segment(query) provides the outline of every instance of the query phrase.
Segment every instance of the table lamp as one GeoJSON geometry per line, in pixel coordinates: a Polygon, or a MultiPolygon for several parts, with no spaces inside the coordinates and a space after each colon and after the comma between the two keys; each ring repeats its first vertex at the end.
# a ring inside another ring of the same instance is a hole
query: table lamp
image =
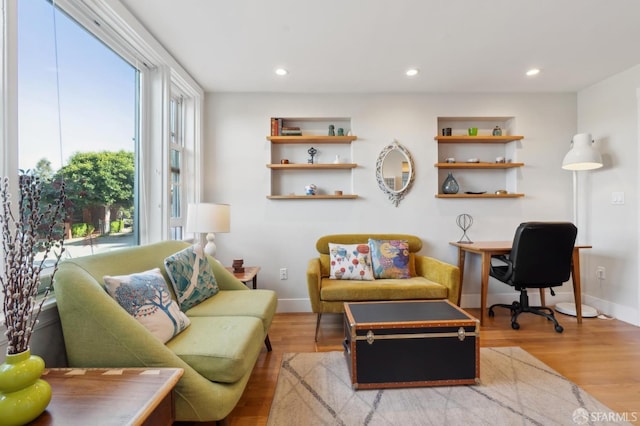
{"type": "MultiPolygon", "coordinates": [[[[603,162],[600,153],[594,148],[591,134],[587,133],[581,133],[573,136],[569,151],[565,156],[562,163],[562,169],[573,171],[573,206],[574,224],[580,229],[578,222],[578,203],[577,172],[597,169],[603,167],[603,162]]],[[[556,304],[555,308],[557,311],[568,315],[577,316],[577,308],[574,303],[564,302],[556,304]]],[[[595,308],[582,304],[581,309],[582,317],[593,317],[597,316],[597,311],[595,308]]]]}
{"type": "Polygon", "coordinates": [[[202,203],[189,203],[187,211],[186,232],[201,233],[207,233],[207,243],[204,248],[204,252],[213,257],[216,253],[215,237],[214,232],[226,233],[230,232],[230,205],[226,204],[202,203]]]}

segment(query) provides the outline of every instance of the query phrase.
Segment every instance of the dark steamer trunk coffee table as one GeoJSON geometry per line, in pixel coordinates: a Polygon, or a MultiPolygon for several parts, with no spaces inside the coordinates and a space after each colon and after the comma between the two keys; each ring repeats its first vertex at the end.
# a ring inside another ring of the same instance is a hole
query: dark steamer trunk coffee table
{"type": "Polygon", "coordinates": [[[344,348],[353,388],[358,389],[475,384],[479,383],[479,321],[447,300],[416,301],[362,302],[345,303],[344,324],[345,335],[344,348]]]}

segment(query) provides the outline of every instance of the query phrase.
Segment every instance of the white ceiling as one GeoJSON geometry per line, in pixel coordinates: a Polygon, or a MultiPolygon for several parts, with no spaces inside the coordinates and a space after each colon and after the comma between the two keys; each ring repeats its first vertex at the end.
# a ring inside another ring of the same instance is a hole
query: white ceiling
{"type": "Polygon", "coordinates": [[[391,92],[574,92],[640,63],[640,0],[225,0],[120,0],[207,92],[303,92],[310,93],[391,92]],[[543,71],[535,78],[525,77],[525,70],[536,66],[543,71]],[[419,75],[410,79],[403,74],[408,67],[420,68],[419,75]],[[278,67],[285,67],[291,73],[283,79],[272,72],[278,67]]]}

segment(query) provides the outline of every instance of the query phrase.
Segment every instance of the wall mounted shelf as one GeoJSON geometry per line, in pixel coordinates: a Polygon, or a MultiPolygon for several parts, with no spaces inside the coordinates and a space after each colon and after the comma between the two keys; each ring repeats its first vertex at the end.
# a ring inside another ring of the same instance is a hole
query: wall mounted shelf
{"type": "Polygon", "coordinates": [[[490,163],[486,162],[470,163],[459,162],[455,163],[437,163],[433,165],[436,167],[442,169],[506,169],[519,167],[523,167],[525,163],[490,163]]]}
{"type": "Polygon", "coordinates": [[[355,199],[359,197],[356,195],[271,195],[266,197],[269,199],[276,200],[318,200],[341,199],[355,199]]]}
{"type": "Polygon", "coordinates": [[[467,136],[462,135],[458,136],[435,136],[434,139],[440,143],[493,143],[498,144],[511,142],[524,139],[524,136],[467,136]]]}
{"type": "Polygon", "coordinates": [[[513,161],[517,155],[518,142],[525,138],[520,135],[509,135],[514,129],[515,117],[438,117],[438,128],[450,132],[452,136],[435,136],[434,140],[438,143],[438,162],[433,165],[439,170],[438,177],[438,193],[435,198],[452,199],[468,198],[479,199],[510,199],[523,197],[525,195],[517,192],[518,168],[524,167],[524,163],[513,161]],[[440,186],[450,172],[454,175],[460,186],[460,192],[456,194],[442,194],[440,186]],[[507,135],[493,136],[492,134],[497,125],[507,135]],[[470,127],[476,127],[479,134],[475,136],[470,136],[466,133],[470,127]],[[508,194],[495,194],[495,190],[508,190],[508,194]],[[499,157],[505,158],[508,162],[492,162],[499,157]],[[455,158],[457,162],[444,162],[448,158],[455,158]],[[467,159],[474,159],[474,161],[464,161],[467,159]]]}
{"type": "Polygon", "coordinates": [[[481,198],[486,199],[507,198],[519,198],[524,197],[524,194],[511,193],[505,194],[473,194],[459,193],[457,194],[436,194],[435,197],[438,198],[481,198]]]}
{"type": "Polygon", "coordinates": [[[308,143],[317,144],[348,144],[357,139],[357,136],[334,136],[312,135],[305,135],[301,136],[267,136],[267,140],[274,144],[310,144],[308,143]]]}
{"type": "Polygon", "coordinates": [[[342,131],[348,134],[351,129],[351,118],[276,118],[272,119],[272,134],[266,138],[270,143],[270,163],[265,166],[270,170],[271,192],[266,198],[272,200],[341,200],[359,198],[353,193],[353,170],[359,166],[352,162],[341,162],[340,158],[350,161],[353,157],[352,142],[358,140],[356,135],[328,136],[327,131],[332,125],[336,132],[342,131]],[[318,195],[305,195],[305,187],[312,183],[318,186],[318,195]],[[315,146],[317,154],[313,160],[309,160],[308,149],[315,146]],[[298,135],[279,135],[281,129],[298,133],[298,135]],[[334,192],[344,191],[343,195],[335,195],[334,192]]]}
{"type": "Polygon", "coordinates": [[[323,164],[311,164],[305,163],[293,164],[289,163],[287,164],[267,164],[268,168],[276,170],[299,170],[322,169],[328,170],[335,169],[352,169],[357,167],[357,164],[353,163],[341,163],[335,164],[331,163],[323,164]]]}

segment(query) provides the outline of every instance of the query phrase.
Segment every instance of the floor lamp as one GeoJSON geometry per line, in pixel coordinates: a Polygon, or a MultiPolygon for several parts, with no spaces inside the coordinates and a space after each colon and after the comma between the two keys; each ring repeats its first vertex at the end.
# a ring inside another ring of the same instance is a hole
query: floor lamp
{"type": "Polygon", "coordinates": [[[207,243],[203,251],[214,258],[216,253],[215,237],[214,232],[226,233],[230,232],[230,206],[226,204],[200,203],[189,203],[187,211],[186,232],[201,233],[207,233],[207,243]]]}
{"type": "MultiPolygon", "coordinates": [[[[563,169],[572,171],[573,175],[573,221],[579,231],[580,229],[578,222],[578,172],[596,169],[603,167],[602,159],[600,154],[593,146],[594,141],[589,133],[575,134],[571,143],[569,152],[565,155],[562,165],[563,169]]],[[[568,315],[577,316],[576,303],[562,302],[555,305],[555,309],[559,312],[568,315]]],[[[592,307],[582,304],[582,317],[596,317],[598,314],[596,309],[592,307]]]]}

